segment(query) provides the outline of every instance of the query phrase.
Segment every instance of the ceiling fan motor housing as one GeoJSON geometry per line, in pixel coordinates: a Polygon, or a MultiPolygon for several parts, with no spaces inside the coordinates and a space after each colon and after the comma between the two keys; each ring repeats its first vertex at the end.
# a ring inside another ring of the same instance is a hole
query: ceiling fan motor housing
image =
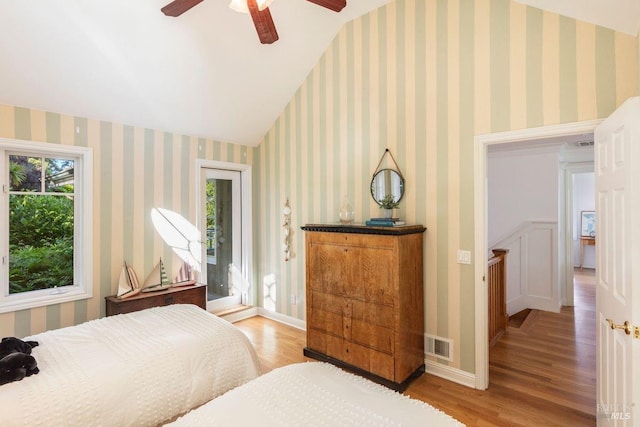
{"type": "MultiPolygon", "coordinates": [[[[247,7],[254,23],[257,33],[262,44],[269,44],[273,43],[279,39],[277,31],[268,7],[260,11],[257,0],[246,0],[247,7]]],[[[204,0],[175,0],[160,9],[165,15],[175,17],[179,16],[203,1],[204,0]]],[[[339,13],[346,5],[346,0],[308,0],[308,1],[339,13]]]]}

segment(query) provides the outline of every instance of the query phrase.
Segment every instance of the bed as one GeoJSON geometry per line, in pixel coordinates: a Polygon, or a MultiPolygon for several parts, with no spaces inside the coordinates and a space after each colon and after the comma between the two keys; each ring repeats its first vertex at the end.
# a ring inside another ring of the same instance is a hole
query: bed
{"type": "Polygon", "coordinates": [[[336,367],[322,362],[309,362],[285,366],[272,371],[221,396],[181,417],[167,426],[175,427],[208,426],[327,426],[463,426],[458,421],[424,402],[407,397],[363,378],[343,371],[336,367]]]}
{"type": "Polygon", "coordinates": [[[21,381],[0,385],[0,424],[4,426],[155,426],[169,421],[231,389],[257,377],[260,373],[257,356],[251,344],[241,331],[229,323],[193,305],[170,305],[94,320],[75,326],[49,331],[26,338],[40,343],[32,350],[41,372],[21,381]]]}

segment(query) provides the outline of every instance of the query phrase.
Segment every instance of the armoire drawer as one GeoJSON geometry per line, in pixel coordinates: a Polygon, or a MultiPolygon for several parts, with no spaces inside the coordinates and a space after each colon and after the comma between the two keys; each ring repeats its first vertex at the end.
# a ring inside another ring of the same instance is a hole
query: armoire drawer
{"type": "Polygon", "coordinates": [[[321,310],[351,317],[373,325],[388,326],[394,323],[395,312],[393,304],[381,304],[337,295],[314,291],[310,291],[307,302],[311,310],[321,310]]]}
{"type": "Polygon", "coordinates": [[[392,355],[394,351],[394,330],[389,328],[365,323],[361,321],[337,315],[333,313],[317,310],[310,315],[309,329],[322,333],[330,335],[347,341],[356,343],[362,346],[386,353],[392,355]]]}
{"type": "Polygon", "coordinates": [[[316,272],[309,280],[307,284],[310,290],[382,304],[393,305],[396,292],[393,279],[397,266],[391,262],[394,253],[388,249],[360,247],[349,248],[344,246],[317,244],[314,247],[318,255],[309,260],[308,268],[316,272]]]}
{"type": "Polygon", "coordinates": [[[391,381],[396,381],[395,374],[394,356],[388,354],[344,340],[344,339],[320,332],[313,331],[312,333],[308,333],[308,347],[334,358],[342,361],[391,381]]]}
{"type": "Polygon", "coordinates": [[[389,326],[393,324],[393,307],[378,305],[342,298],[327,294],[313,293],[311,296],[312,300],[308,314],[308,327],[361,345],[370,348],[390,354],[394,352],[394,330],[389,326]]]}

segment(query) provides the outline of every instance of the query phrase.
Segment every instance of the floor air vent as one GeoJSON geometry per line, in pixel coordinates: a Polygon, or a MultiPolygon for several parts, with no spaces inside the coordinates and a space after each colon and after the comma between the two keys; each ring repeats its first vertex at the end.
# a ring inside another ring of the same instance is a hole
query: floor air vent
{"type": "Polygon", "coordinates": [[[452,350],[453,344],[452,340],[448,339],[427,334],[425,334],[425,354],[449,361],[452,361],[452,350]]]}
{"type": "Polygon", "coordinates": [[[576,145],[579,147],[587,147],[592,146],[594,145],[594,141],[581,141],[576,143],[576,145]]]}

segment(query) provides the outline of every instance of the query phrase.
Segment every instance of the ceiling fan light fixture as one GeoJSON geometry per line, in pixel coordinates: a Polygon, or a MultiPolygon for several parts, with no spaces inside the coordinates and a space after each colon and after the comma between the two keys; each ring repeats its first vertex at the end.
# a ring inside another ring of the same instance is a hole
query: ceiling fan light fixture
{"type": "MultiPolygon", "coordinates": [[[[233,10],[237,12],[249,14],[249,9],[247,4],[247,0],[231,0],[229,7],[233,10]]],[[[258,9],[261,11],[269,7],[273,0],[257,0],[258,9]]]]}

